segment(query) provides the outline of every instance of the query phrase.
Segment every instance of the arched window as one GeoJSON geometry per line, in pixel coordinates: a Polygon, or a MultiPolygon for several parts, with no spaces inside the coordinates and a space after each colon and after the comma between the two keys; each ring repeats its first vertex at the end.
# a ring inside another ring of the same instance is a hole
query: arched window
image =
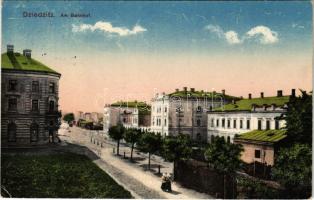
{"type": "Polygon", "coordinates": [[[15,142],[16,140],[16,124],[13,122],[12,122],[8,124],[8,141],[11,142],[15,142]]]}
{"type": "Polygon", "coordinates": [[[39,128],[38,124],[34,122],[34,123],[31,124],[30,129],[30,136],[31,142],[36,142],[38,139],[39,128]]]}
{"type": "Polygon", "coordinates": [[[49,111],[51,112],[55,110],[55,105],[54,101],[50,100],[52,101],[49,101],[49,111]]]}

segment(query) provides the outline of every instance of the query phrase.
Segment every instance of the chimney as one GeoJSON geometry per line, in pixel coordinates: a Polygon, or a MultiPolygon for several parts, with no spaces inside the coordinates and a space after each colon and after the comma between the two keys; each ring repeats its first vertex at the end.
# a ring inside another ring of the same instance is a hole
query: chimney
{"type": "Polygon", "coordinates": [[[250,92],[248,95],[248,99],[252,99],[252,94],[250,92]]]}
{"type": "Polygon", "coordinates": [[[183,87],[184,92],[187,92],[187,87],[183,87]]]}
{"type": "Polygon", "coordinates": [[[282,97],[283,93],[282,94],[282,90],[278,90],[277,93],[277,97],[282,97]]]}
{"type": "Polygon", "coordinates": [[[260,94],[261,99],[262,98],[264,98],[264,93],[262,91],[260,94]]]}
{"type": "Polygon", "coordinates": [[[7,47],[7,53],[14,53],[14,45],[12,45],[8,44],[7,47]]]}
{"type": "Polygon", "coordinates": [[[162,92],[163,97],[165,94],[165,92],[162,92]]]}
{"type": "Polygon", "coordinates": [[[190,88],[191,93],[192,92],[195,92],[195,88],[190,88]]]}
{"type": "Polygon", "coordinates": [[[26,56],[27,58],[31,58],[31,50],[29,49],[24,49],[23,52],[23,56],[26,56]]]}
{"type": "Polygon", "coordinates": [[[175,89],[175,92],[179,92],[179,89],[175,89]]]}
{"type": "Polygon", "coordinates": [[[295,97],[296,96],[295,89],[292,89],[291,92],[291,96],[295,97]]]}
{"type": "Polygon", "coordinates": [[[225,89],[222,90],[222,95],[225,95],[225,89]]]}

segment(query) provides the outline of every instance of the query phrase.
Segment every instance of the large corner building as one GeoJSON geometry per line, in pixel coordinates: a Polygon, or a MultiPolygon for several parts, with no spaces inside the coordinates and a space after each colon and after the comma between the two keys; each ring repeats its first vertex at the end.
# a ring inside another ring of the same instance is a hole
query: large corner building
{"type": "Polygon", "coordinates": [[[22,54],[14,52],[14,45],[7,45],[7,52],[2,54],[1,71],[2,80],[1,85],[2,89],[1,96],[1,147],[13,147],[36,146],[44,145],[56,141],[56,133],[60,125],[60,121],[61,113],[58,109],[59,91],[59,81],[61,74],[51,69],[31,57],[31,50],[25,49],[22,54]]]}

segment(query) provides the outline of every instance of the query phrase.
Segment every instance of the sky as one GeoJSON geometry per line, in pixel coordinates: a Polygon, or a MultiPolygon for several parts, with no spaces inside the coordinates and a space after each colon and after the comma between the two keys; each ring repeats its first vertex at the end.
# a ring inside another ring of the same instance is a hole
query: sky
{"type": "Polygon", "coordinates": [[[266,97],[276,95],[276,90],[283,90],[284,94],[290,94],[291,88],[312,90],[312,11],[311,2],[297,1],[261,1],[191,2],[151,2],[77,1],[3,1],[2,6],[2,52],[6,52],[6,44],[13,44],[16,51],[21,52],[26,48],[32,49],[32,57],[51,67],[62,74],[60,81],[60,109],[67,112],[85,111],[94,112],[102,112],[104,104],[121,100],[140,100],[149,102],[155,93],[172,92],[177,88],[185,87],[208,91],[220,91],[225,88],[227,94],[247,97],[248,92],[257,97],[263,91],[266,97]],[[48,12],[53,13],[54,17],[25,17],[25,13],[39,13],[48,12]],[[71,13],[88,15],[86,17],[70,17],[71,13]]]}

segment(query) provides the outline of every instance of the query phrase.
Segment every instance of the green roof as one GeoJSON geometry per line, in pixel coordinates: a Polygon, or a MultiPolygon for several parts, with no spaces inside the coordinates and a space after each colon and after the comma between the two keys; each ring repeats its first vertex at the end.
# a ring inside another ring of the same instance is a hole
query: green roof
{"type": "Polygon", "coordinates": [[[285,138],[286,136],[286,131],[285,129],[281,129],[279,130],[256,130],[241,134],[242,135],[237,135],[235,139],[251,140],[254,141],[270,142],[274,143],[279,141],[285,138]]]}
{"type": "Polygon", "coordinates": [[[148,104],[144,102],[132,101],[127,102],[123,101],[120,101],[116,102],[110,105],[113,107],[123,107],[136,108],[137,106],[139,113],[140,114],[150,114],[150,110],[151,106],[148,104]]]}
{"type": "Polygon", "coordinates": [[[1,69],[6,70],[12,70],[31,71],[45,72],[52,73],[59,74],[59,73],[51,69],[45,65],[36,60],[32,58],[29,58],[20,54],[21,53],[7,54],[9,53],[4,53],[2,54],[1,65],[1,69]]]}
{"type": "Polygon", "coordinates": [[[241,98],[237,97],[224,94],[226,95],[224,95],[221,93],[212,92],[196,91],[193,92],[189,91],[184,91],[184,90],[182,91],[174,92],[169,94],[170,97],[184,97],[182,98],[190,97],[205,98],[205,95],[208,98],[212,98],[212,95],[215,99],[215,97],[219,98],[222,97],[229,100],[231,99],[235,99],[236,100],[241,98]]]}
{"type": "Polygon", "coordinates": [[[291,96],[285,96],[279,97],[275,96],[277,97],[267,97],[261,98],[243,99],[236,101],[235,104],[232,104],[232,103],[224,105],[223,107],[215,108],[214,111],[249,111],[252,109],[252,105],[255,104],[258,106],[268,105],[269,106],[273,104],[274,104],[277,106],[282,106],[287,103],[289,102],[289,97],[291,96]]]}

